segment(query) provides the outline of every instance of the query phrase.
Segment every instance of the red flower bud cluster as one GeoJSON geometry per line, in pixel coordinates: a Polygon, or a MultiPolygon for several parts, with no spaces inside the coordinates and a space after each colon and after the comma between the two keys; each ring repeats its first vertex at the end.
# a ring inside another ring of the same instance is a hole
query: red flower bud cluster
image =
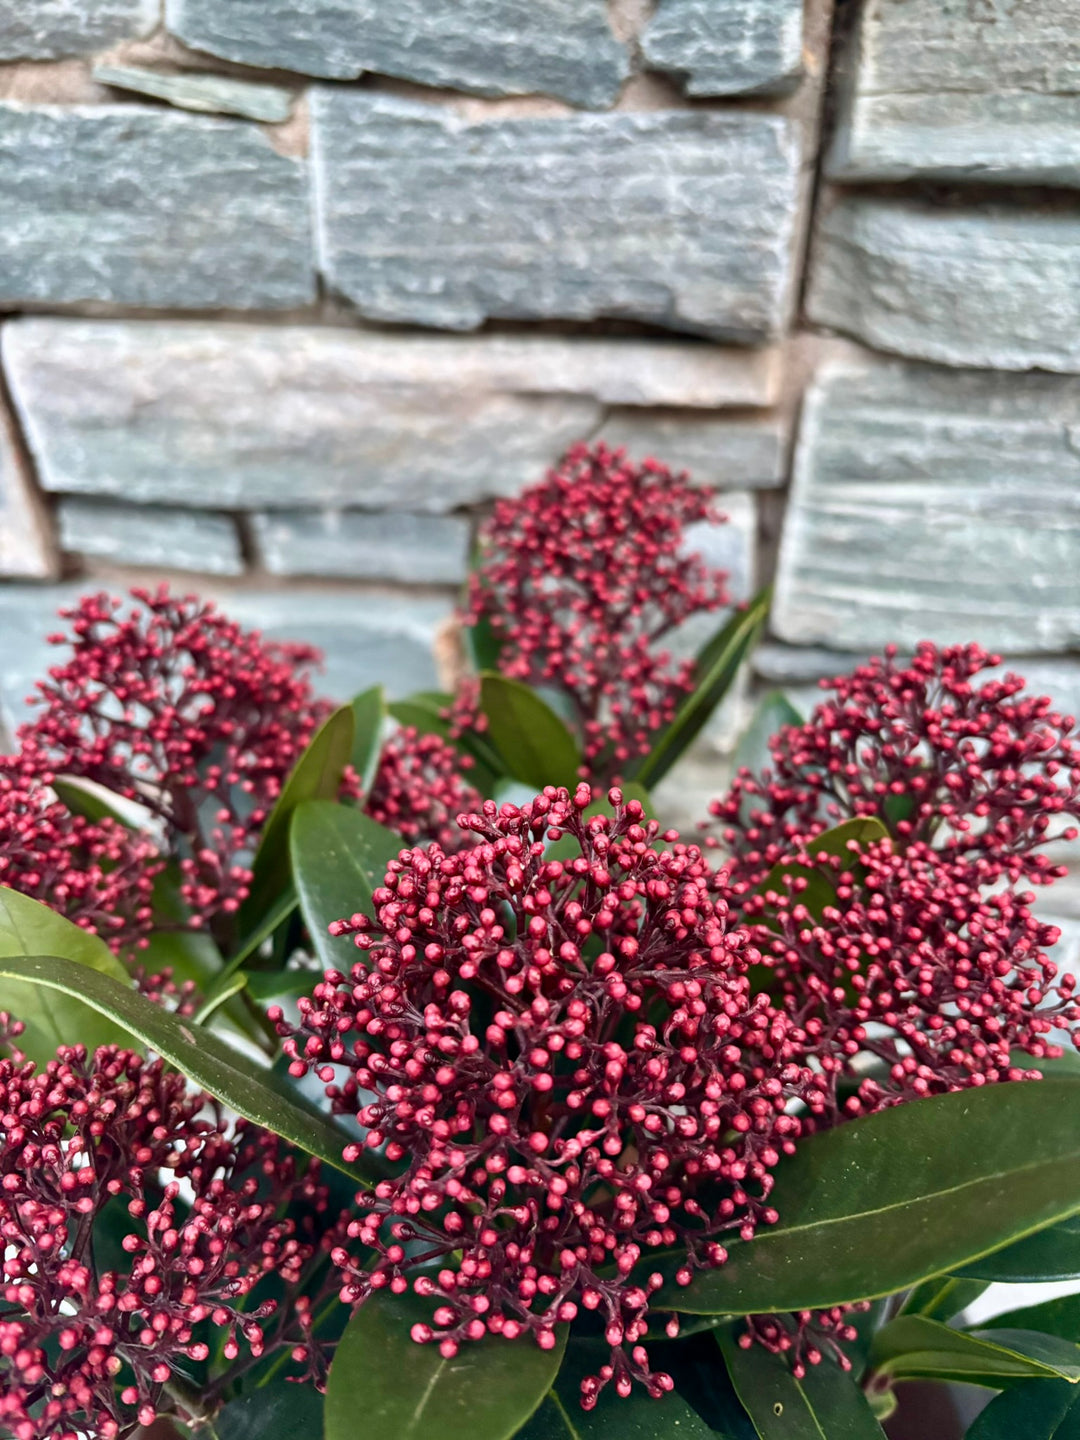
{"type": "MultiPolygon", "coordinates": [[[[87,1433],[108,1440],[154,1420],[168,1384],[221,1343],[226,1357],[238,1355],[241,1343],[256,1357],[266,1348],[265,1323],[276,1305],[248,1298],[261,1279],[272,1273],[294,1284],[311,1249],[281,1212],[294,1199],[325,1205],[315,1162],[300,1160],[278,1138],[243,1124],[230,1131],[207,1096],[190,1092],[183,1077],[131,1053],[107,1046],[88,1059],[84,1047],[63,1047],[43,1071],[18,1055],[0,1061],[0,1366],[0,1429],[19,1440],[72,1440],[87,1433]],[[120,1271],[95,1263],[103,1248],[122,1249],[128,1258],[120,1271]]],[[[12,1042],[21,1027],[0,1016],[4,1038],[12,1042]]]]}
{"type": "Polygon", "coordinates": [[[823,1079],[805,1064],[805,1040],[795,1023],[749,986],[748,969],[759,957],[730,917],[728,898],[697,847],[683,844],[612,790],[613,813],[584,818],[592,793],[583,785],[575,796],[553,788],[522,808],[489,802],[459,822],[476,836],[473,847],[448,855],[439,846],[403,851],[374,896],[375,918],[355,916],[332,927],[366,953],[349,976],[332,970],[301,1005],[298,1028],[272,1010],[295,1076],[316,1070],[336,1112],[355,1117],[401,1173],[356,1198],[362,1210],[331,1257],[342,1270],[342,1299],[355,1305],[377,1288],[413,1289],[432,1301],[431,1323],[417,1326],[415,1339],[439,1344],[444,1356],[489,1332],[555,1345],[555,1325],[592,1311],[611,1347],[611,1359],[582,1388],[587,1407],[608,1380],[623,1394],[638,1380],[659,1395],[671,1380],[651,1370],[642,1342],[659,1272],[647,1273],[650,1255],[676,1252],[679,1282],[726,1260],[725,1241],[778,1218],[768,1203],[773,1166],[794,1147],[802,1122],[788,1111],[796,1096],[813,1114],[824,1111],[823,1079]]]}
{"type": "Polygon", "coordinates": [[[483,560],[470,582],[467,624],[486,620],[501,645],[499,668],[504,674],[536,685],[558,687],[570,697],[583,733],[587,773],[601,780],[615,777],[630,759],[647,752],[653,732],[672,720],[678,703],[692,687],[692,661],[675,662],[664,645],[688,616],[728,605],[727,573],[708,569],[699,557],[685,554],[685,527],[704,520],[719,521],[709,494],[653,459],[635,467],[619,450],[573,447],[556,470],[516,499],[500,501],[482,533],[483,560]]]}
{"type": "Polygon", "coordinates": [[[796,1312],[788,1315],[761,1315],[748,1317],[746,1330],[740,1335],[738,1343],[745,1350],[756,1344],[787,1359],[795,1378],[800,1379],[807,1374],[807,1366],[819,1365],[827,1355],[845,1371],[852,1370],[852,1362],[842,1345],[858,1340],[858,1330],[850,1321],[850,1315],[869,1310],[869,1302],[857,1302],[824,1310],[796,1312]]]}
{"type": "Polygon", "coordinates": [[[286,777],[330,707],[314,698],[304,671],[319,655],[307,647],[268,644],[193,597],[173,597],[164,589],[131,591],[136,604],[125,613],[122,602],[101,594],[86,597],[62,616],[70,622],[70,633],[49,637],[70,647],[70,656],[39,685],[41,714],[20,730],[19,768],[47,784],[56,773],[81,776],[142,804],[164,828],[168,849],[179,856],[183,894],[196,924],[205,924],[218,912],[235,912],[248,891],[250,859],[262,827],[286,777]]]}
{"type": "Polygon", "coordinates": [[[436,734],[422,734],[412,727],[402,727],[385,742],[371,791],[363,806],[371,817],[413,843],[437,840],[445,852],[459,848],[468,839],[456,822],[457,815],[477,809],[483,798],[467,781],[467,772],[473,762],[436,734]]]}

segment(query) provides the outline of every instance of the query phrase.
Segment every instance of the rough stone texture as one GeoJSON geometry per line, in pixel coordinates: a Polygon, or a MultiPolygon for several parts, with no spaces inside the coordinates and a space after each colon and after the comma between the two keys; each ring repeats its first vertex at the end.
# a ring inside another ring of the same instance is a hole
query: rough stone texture
{"type": "Polygon", "coordinates": [[[853,334],[875,346],[918,358],[951,364],[1006,369],[1080,370],[1080,209],[972,206],[961,210],[936,208],[916,201],[850,198],[837,202],[822,222],[811,273],[808,312],[813,320],[853,334]]]}
{"type": "Polygon", "coordinates": [[[437,86],[490,95],[548,93],[585,106],[602,107],[612,104],[629,69],[626,50],[618,44],[607,21],[605,0],[346,0],[166,0],[168,29],[195,48],[246,64],[289,69],[333,79],[351,79],[369,70],[437,86]]]}
{"type": "Polygon", "coordinates": [[[93,78],[104,85],[161,99],[178,108],[197,112],[230,114],[268,123],[282,123],[290,118],[294,98],[292,92],[284,87],[251,83],[213,74],[169,73],[135,67],[102,64],[94,67],[93,78]]]}
{"type": "Polygon", "coordinates": [[[957,373],[899,364],[829,366],[819,375],[805,403],[791,501],[784,529],[773,614],[773,629],[783,640],[864,651],[892,642],[911,647],[922,637],[942,641],[977,641],[1002,650],[1066,650],[1080,640],[1080,379],[957,373]]]}
{"type": "Polygon", "coordinates": [[[242,574],[244,565],[235,522],[226,516],[182,509],[116,504],[73,497],[62,499],[57,508],[60,546],[67,552],[122,564],[200,572],[215,575],[229,576],[242,574]]]}
{"type": "Polygon", "coordinates": [[[22,108],[0,104],[0,192],[5,196],[5,219],[0,231],[0,301],[65,303],[87,301],[194,309],[216,307],[289,307],[313,298],[304,165],[277,154],[259,129],[235,122],[132,106],[22,108]]]}
{"type": "Polygon", "coordinates": [[[941,0],[865,0],[843,70],[849,78],[828,170],[837,177],[896,181],[914,175],[992,182],[1080,185],[1080,31],[1075,0],[993,0],[989,3],[945,3],[941,0]]]}
{"type": "Polygon", "coordinates": [[[57,571],[57,558],[52,540],[51,529],[22,456],[17,447],[11,418],[4,407],[0,406],[0,576],[30,579],[52,578],[57,571]]]}
{"type": "Polygon", "coordinates": [[[761,402],[773,389],[772,357],[747,356],[742,363],[705,345],[503,338],[407,339],[335,329],[27,318],[4,326],[2,349],[12,391],[45,489],[143,502],[231,509],[350,507],[443,511],[519,490],[539,477],[569,443],[596,432],[603,414],[599,399],[692,405],[761,402]]]}
{"type": "Polygon", "coordinates": [[[370,317],[457,329],[474,328],[490,317],[515,319],[625,317],[748,343],[776,334],[789,309],[799,141],[791,122],[773,115],[671,111],[534,119],[503,119],[474,124],[446,109],[387,96],[322,87],[313,97],[313,156],[318,200],[317,244],[327,284],[370,317]]]}
{"type": "Polygon", "coordinates": [[[160,0],[0,0],[0,60],[47,60],[91,53],[126,38],[147,34],[158,21],[160,0]]]}
{"type": "Polygon", "coordinates": [[[253,533],[263,565],[271,574],[323,576],[433,584],[459,584],[467,574],[471,526],[463,517],[334,511],[283,511],[252,516],[253,533]]]}
{"type": "Polygon", "coordinates": [[[715,420],[684,416],[635,415],[633,411],[620,411],[605,420],[599,437],[612,445],[625,448],[631,458],[639,461],[652,455],[674,470],[687,470],[698,483],[733,488],[768,488],[784,484],[787,442],[785,427],[778,420],[756,421],[715,420]]]}
{"type": "Polygon", "coordinates": [[[658,11],[642,35],[642,50],[647,66],[679,77],[689,95],[708,96],[739,94],[775,95],[788,92],[798,80],[802,59],[803,0],[660,0],[658,11]]]}

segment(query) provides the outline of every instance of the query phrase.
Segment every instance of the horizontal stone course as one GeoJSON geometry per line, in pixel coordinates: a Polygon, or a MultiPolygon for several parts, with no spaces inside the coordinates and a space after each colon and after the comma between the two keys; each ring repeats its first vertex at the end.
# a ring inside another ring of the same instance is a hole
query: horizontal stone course
{"type": "Polygon", "coordinates": [[[924,637],[943,642],[978,641],[996,650],[1066,651],[1080,640],[1080,381],[1058,377],[959,373],[916,366],[872,363],[865,366],[832,363],[819,373],[805,403],[777,577],[773,627],[782,640],[865,652],[892,642],[911,647],[924,637]]]}
{"type": "Polygon", "coordinates": [[[67,552],[114,563],[233,576],[243,573],[244,563],[235,521],[226,516],[176,508],[120,504],[67,496],[57,506],[59,545],[67,552]]]}
{"type": "Polygon", "coordinates": [[[339,0],[166,0],[167,28],[192,47],[249,65],[280,68],[332,79],[353,79],[368,70],[436,86],[490,95],[547,93],[587,107],[610,106],[629,70],[626,48],[617,42],[608,23],[605,0],[354,0],[346,6],[339,0]]]}
{"type": "Polygon", "coordinates": [[[307,303],[314,295],[304,163],[278,154],[257,127],[237,122],[139,106],[0,106],[0,191],[5,197],[4,225],[0,228],[0,302],[107,302],[122,305],[184,308],[283,308],[307,303]]]}
{"type": "Polygon", "coordinates": [[[32,318],[8,323],[0,341],[11,391],[46,491],[213,509],[379,508],[439,512],[517,491],[539,478],[571,442],[594,434],[604,417],[601,401],[721,406],[761,403],[774,392],[775,370],[772,355],[739,356],[702,344],[494,337],[463,339],[386,336],[329,328],[32,318]]]}
{"type": "Polygon", "coordinates": [[[986,205],[944,208],[917,201],[850,197],[835,202],[822,219],[812,260],[807,312],[814,321],[847,332],[881,349],[952,365],[1017,370],[1040,368],[1061,371],[1080,370],[1080,206],[1054,207],[986,205]]]}
{"type": "Polygon", "coordinates": [[[327,285],[369,317],[455,329],[473,329],[489,318],[520,319],[622,317],[751,344],[776,334],[788,315],[798,171],[798,135],[789,120],[760,113],[665,111],[548,118],[502,119],[470,124],[452,110],[377,94],[317,87],[312,100],[313,158],[318,200],[317,247],[327,285]]]}
{"type": "Polygon", "coordinates": [[[457,516],[329,511],[280,511],[253,515],[252,528],[261,563],[272,574],[286,576],[305,575],[433,584],[460,584],[467,574],[471,526],[467,519],[457,516]]]}
{"type": "Polygon", "coordinates": [[[802,62],[803,0],[660,0],[657,12],[645,30],[640,44],[648,68],[669,72],[681,80],[687,93],[694,96],[716,96],[740,94],[774,95],[788,92],[798,80],[802,62]]]}
{"type": "Polygon", "coordinates": [[[1015,3],[951,4],[936,0],[864,0],[842,72],[847,77],[836,136],[827,167],[838,178],[894,180],[917,176],[996,183],[1080,185],[1080,37],[1075,0],[1019,0],[1015,3]]]}
{"type": "Polygon", "coordinates": [[[771,488],[785,483],[787,437],[784,425],[778,420],[751,421],[674,416],[638,415],[625,410],[610,414],[600,429],[600,438],[613,446],[625,448],[630,458],[639,461],[651,456],[662,461],[675,471],[686,470],[699,484],[729,488],[771,488]]]}
{"type": "Polygon", "coordinates": [[[19,60],[50,60],[91,53],[129,37],[140,37],[152,30],[159,18],[160,0],[0,0],[0,61],[19,60]]]}

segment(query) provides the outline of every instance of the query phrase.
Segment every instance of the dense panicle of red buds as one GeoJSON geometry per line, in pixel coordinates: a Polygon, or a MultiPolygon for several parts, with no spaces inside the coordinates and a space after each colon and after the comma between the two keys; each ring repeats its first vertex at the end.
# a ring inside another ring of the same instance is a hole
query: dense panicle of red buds
{"type": "Polygon", "coordinates": [[[0,883],[45,904],[83,928],[98,933],[117,952],[127,952],[143,943],[152,925],[151,897],[155,878],[163,863],[151,841],[107,817],[94,821],[71,813],[45,785],[13,768],[0,769],[0,883]]]}
{"type": "Polygon", "coordinates": [[[983,865],[983,873],[1046,884],[1064,873],[1039,850],[1050,838],[1076,838],[1073,822],[1080,816],[1080,751],[1073,719],[1057,712],[1048,698],[1024,694],[1025,680],[1013,674],[976,682],[975,677],[1001,660],[974,645],[940,648],[924,641],[910,662],[898,662],[894,646],[847,675],[822,684],[832,692],[804,725],[785,727],[772,742],[772,767],[761,776],[742,772],[727,795],[710,808],[722,824],[721,837],[735,857],[732,881],[753,884],[763,878],[793,843],[854,816],[880,817],[901,845],[923,840],[944,854],[967,857],[983,865]]]}
{"type": "Polygon", "coordinates": [[[285,779],[330,707],[314,698],[304,670],[319,658],[309,647],[268,644],[193,597],[174,597],[164,588],[132,591],[132,608],[103,594],[86,597],[63,614],[71,630],[49,638],[71,651],[39,687],[40,715],[20,730],[20,767],[46,783],[58,772],[84,777],[142,803],[165,828],[167,843],[180,856],[184,895],[197,924],[238,908],[250,882],[249,861],[262,826],[285,779]]]}
{"type": "MultiPolygon", "coordinates": [[[[62,1047],[43,1071],[17,1054],[0,1061],[0,1367],[0,1430],[18,1440],[73,1440],[81,1434],[109,1440],[178,1407],[167,1388],[220,1343],[226,1357],[263,1353],[275,1304],[250,1293],[270,1273],[293,1285],[311,1249],[282,1212],[292,1200],[325,1205],[314,1162],[297,1158],[277,1137],[245,1125],[229,1130],[207,1096],[191,1092],[183,1077],[112,1046],[88,1058],[83,1047],[62,1047]],[[94,1263],[109,1242],[129,1257],[119,1271],[94,1263]]],[[[275,1331],[275,1343],[303,1347],[303,1326],[275,1331]]],[[[21,1027],[0,1015],[0,1028],[10,1047],[21,1027]]]]}
{"type": "Polygon", "coordinates": [[[822,1078],[805,1064],[802,1033],[765,995],[752,995],[747,970],[759,957],[729,915],[728,898],[697,847],[683,844],[612,790],[612,812],[585,819],[591,791],[583,785],[575,797],[552,788],[522,808],[490,802],[459,822],[475,835],[475,846],[447,856],[438,846],[403,851],[374,895],[375,917],[341,921],[332,932],[353,935],[364,956],[348,976],[332,970],[301,1005],[299,1028],[272,1010],[296,1076],[316,1070],[337,1113],[354,1116],[402,1173],[358,1198],[361,1211],[332,1257],[342,1271],[342,1298],[354,1304],[386,1285],[431,1298],[431,1320],[413,1333],[447,1355],[489,1332],[555,1345],[557,1325],[592,1311],[611,1349],[611,1359],[582,1388],[586,1406],[608,1380],[624,1395],[636,1378],[659,1395],[671,1382],[651,1369],[643,1346],[650,1296],[662,1281],[649,1256],[672,1251],[679,1281],[726,1260],[725,1241],[776,1219],[768,1201],[772,1169],[801,1132],[789,1105],[797,1096],[812,1114],[823,1110],[822,1078]]]}
{"type": "Polygon", "coordinates": [[[685,550],[685,527],[705,520],[718,521],[709,494],[652,459],[638,466],[603,445],[574,447],[547,478],[515,499],[500,501],[482,533],[482,561],[470,580],[468,623],[487,621],[500,645],[500,671],[535,685],[558,687],[570,697],[583,733],[587,775],[602,781],[617,776],[628,760],[648,751],[651,735],[673,718],[678,702],[692,687],[692,662],[675,662],[665,645],[688,616],[729,604],[725,572],[712,570],[685,550]]]}
{"type": "Polygon", "coordinates": [[[473,762],[437,734],[421,734],[413,727],[402,727],[384,743],[371,791],[364,801],[364,808],[371,817],[396,832],[411,844],[437,840],[445,852],[462,847],[469,837],[456,823],[457,815],[477,809],[483,798],[468,782],[467,773],[473,762]]]}

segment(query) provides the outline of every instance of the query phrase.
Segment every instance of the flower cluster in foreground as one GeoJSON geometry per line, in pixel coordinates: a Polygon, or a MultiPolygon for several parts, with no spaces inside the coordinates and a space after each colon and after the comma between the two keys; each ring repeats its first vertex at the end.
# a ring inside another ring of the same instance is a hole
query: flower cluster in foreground
{"type": "Polygon", "coordinates": [[[586,773],[596,784],[617,776],[628,760],[648,752],[653,734],[673,719],[678,702],[692,689],[692,661],[674,661],[668,647],[676,629],[691,616],[728,605],[727,572],[709,569],[697,555],[687,554],[686,527],[705,521],[719,522],[710,494],[653,459],[637,466],[602,444],[574,447],[544,481],[514,499],[499,501],[481,536],[481,563],[470,579],[468,623],[487,622],[500,645],[499,668],[506,675],[540,686],[556,686],[570,697],[583,732],[586,773]]]}
{"type": "Polygon", "coordinates": [[[375,916],[338,923],[365,954],[348,976],[332,970],[301,1007],[297,1029],[273,1010],[295,1076],[315,1068],[337,1113],[354,1116],[402,1172],[356,1198],[362,1211],[348,1228],[353,1245],[333,1250],[347,1304],[426,1266],[412,1284],[432,1302],[432,1320],[413,1333],[448,1354],[489,1332],[555,1345],[555,1325],[593,1311],[611,1348],[610,1360],[582,1388],[586,1406],[609,1379],[624,1394],[636,1378],[658,1395],[671,1381],[651,1370],[643,1345],[649,1300],[662,1278],[641,1268],[652,1252],[679,1253],[678,1281],[726,1260],[724,1241],[777,1219],[768,1202],[772,1170],[800,1133],[801,1121],[788,1112],[795,1098],[812,1114],[823,1108],[822,1079],[804,1063],[804,1038],[795,1023],[749,986],[748,969],[759,957],[730,915],[728,899],[698,847],[681,844],[613,789],[613,813],[584,818],[592,793],[583,785],[575,796],[551,788],[522,808],[490,802],[460,823],[476,835],[474,847],[448,856],[439,846],[403,851],[374,896],[375,916]],[[558,838],[568,856],[549,858],[547,844],[558,838]]]}

